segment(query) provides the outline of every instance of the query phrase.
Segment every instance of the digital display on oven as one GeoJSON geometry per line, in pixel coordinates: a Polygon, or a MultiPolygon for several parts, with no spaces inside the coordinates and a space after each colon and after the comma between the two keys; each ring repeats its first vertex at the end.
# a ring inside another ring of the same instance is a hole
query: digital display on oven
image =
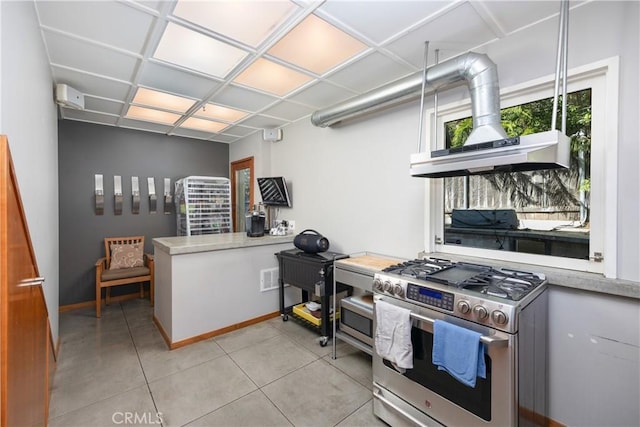
{"type": "Polygon", "coordinates": [[[407,283],[407,299],[413,300],[423,304],[443,309],[449,311],[453,311],[454,297],[453,293],[439,291],[412,283],[407,283]]]}
{"type": "Polygon", "coordinates": [[[442,299],[442,293],[438,292],[435,291],[428,288],[419,288],[419,294],[422,295],[440,300],[442,299]]]}

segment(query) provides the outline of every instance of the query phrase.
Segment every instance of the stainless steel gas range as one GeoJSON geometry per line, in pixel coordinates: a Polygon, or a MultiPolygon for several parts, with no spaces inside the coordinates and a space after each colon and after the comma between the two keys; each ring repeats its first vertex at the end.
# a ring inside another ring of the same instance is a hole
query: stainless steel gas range
{"type": "MultiPolygon", "coordinates": [[[[410,310],[413,369],[398,369],[373,351],[374,413],[391,425],[498,426],[514,426],[538,421],[546,415],[547,306],[546,277],[540,274],[432,258],[403,262],[375,274],[373,283],[374,307],[382,301],[410,310]],[[484,359],[486,367],[486,378],[478,377],[474,387],[463,384],[446,372],[437,368],[432,361],[434,334],[434,323],[438,320],[480,333],[480,340],[484,345],[484,359]]],[[[374,332],[379,327],[374,320],[374,332]]]]}

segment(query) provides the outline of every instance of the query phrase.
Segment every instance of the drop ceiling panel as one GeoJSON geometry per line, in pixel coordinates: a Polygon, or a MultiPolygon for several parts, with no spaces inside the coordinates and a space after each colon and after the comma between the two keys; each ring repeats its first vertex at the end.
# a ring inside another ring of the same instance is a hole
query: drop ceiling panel
{"type": "Polygon", "coordinates": [[[122,127],[159,133],[167,133],[174,127],[156,123],[148,122],[124,118],[126,119],[122,119],[120,123],[122,127]]]}
{"type": "Polygon", "coordinates": [[[259,93],[233,85],[229,85],[213,98],[212,101],[219,104],[246,111],[256,111],[261,110],[267,106],[276,102],[278,98],[259,93]]]}
{"type": "Polygon", "coordinates": [[[128,94],[131,87],[128,83],[106,79],[88,74],[81,73],[76,71],[53,66],[52,69],[55,82],[68,84],[82,93],[99,97],[116,100],[124,102],[128,94]]]}
{"type": "Polygon", "coordinates": [[[81,110],[77,110],[66,108],[61,108],[61,114],[64,119],[71,119],[88,122],[100,124],[111,125],[116,125],[119,116],[114,116],[86,111],[81,110]]]}
{"type": "Polygon", "coordinates": [[[54,28],[86,38],[110,45],[136,53],[141,53],[149,31],[154,20],[153,16],[122,3],[110,1],[37,1],[37,9],[42,25],[54,28]]]}
{"type": "Polygon", "coordinates": [[[84,100],[85,102],[85,110],[96,111],[120,116],[124,105],[124,103],[120,102],[116,102],[93,97],[89,96],[85,96],[84,100]]]}
{"type": "Polygon", "coordinates": [[[419,27],[385,47],[391,51],[420,69],[424,66],[424,41],[430,41],[429,49],[432,54],[435,49],[442,48],[440,60],[462,53],[474,47],[496,39],[496,35],[469,3],[463,3],[445,14],[419,27]],[[443,51],[446,46],[447,50],[443,51]]]}
{"type": "Polygon", "coordinates": [[[433,14],[451,3],[446,1],[345,1],[338,0],[327,2],[319,8],[319,12],[325,12],[336,19],[352,28],[378,44],[399,33],[404,31],[420,20],[433,14]]]}
{"type": "Polygon", "coordinates": [[[194,1],[178,1],[174,9],[173,14],[222,35],[230,37],[252,47],[257,47],[270,35],[273,30],[281,25],[287,17],[291,15],[297,8],[294,4],[287,0],[253,1],[242,0],[244,1],[220,1],[216,2],[194,1]]]}
{"type": "MultiPolygon", "coordinates": [[[[235,119],[241,126],[231,126],[218,135],[200,130],[179,130],[194,137],[231,142],[247,137],[267,127],[283,127],[293,121],[307,119],[313,111],[328,107],[416,72],[423,68],[424,42],[430,41],[428,65],[434,64],[434,51],[440,48],[440,62],[471,49],[481,52],[490,52],[503,62],[514,54],[491,43],[501,37],[518,37],[518,29],[544,21],[544,27],[557,18],[560,1],[428,0],[344,0],[210,1],[204,3],[176,0],[148,0],[52,1],[35,1],[42,37],[49,56],[53,82],[67,84],[85,94],[86,112],[61,110],[61,117],[167,134],[174,130],[174,126],[119,117],[129,109],[133,95],[142,87],[191,99],[202,105],[219,105],[247,112],[247,117],[235,119]],[[356,54],[321,67],[300,60],[310,44],[324,37],[309,38],[300,31],[311,20],[319,20],[332,31],[350,35],[363,44],[356,54]],[[255,86],[255,80],[274,80],[267,70],[257,71],[258,79],[238,83],[251,67],[265,61],[275,62],[290,72],[302,72],[303,80],[286,89],[278,90],[255,86]],[[171,55],[194,50],[196,43],[178,42],[166,51],[158,48],[167,27],[199,35],[204,49],[192,53],[195,64],[170,64],[171,55]],[[304,39],[306,48],[293,55],[276,48],[291,34],[296,40],[286,40],[292,46],[304,39]],[[236,19],[224,18],[226,9],[247,7],[253,11],[236,19]],[[210,49],[214,45],[232,53],[226,60],[210,49]],[[214,63],[206,66],[197,61],[210,56],[214,63]],[[199,11],[203,7],[210,7],[215,15],[199,11]],[[238,29],[250,29],[249,34],[234,33],[238,29]],[[219,78],[207,73],[229,74],[219,78]],[[186,14],[181,8],[196,8],[186,14]],[[165,59],[153,59],[156,52],[165,59]]],[[[201,109],[191,108],[176,121],[181,123],[192,117],[202,116],[201,109]]],[[[535,41],[526,40],[525,47],[535,54],[535,41]]],[[[582,0],[573,0],[574,7],[582,0]]]]}
{"type": "Polygon", "coordinates": [[[515,31],[521,27],[559,13],[560,7],[559,2],[542,1],[519,1],[517,2],[482,2],[485,8],[502,28],[508,33],[515,31]]]}
{"type": "Polygon", "coordinates": [[[244,137],[252,134],[257,132],[257,129],[247,127],[239,125],[237,125],[232,127],[225,129],[224,134],[227,135],[239,137],[244,137]]]}
{"type": "Polygon", "coordinates": [[[171,133],[178,136],[207,140],[213,137],[214,134],[210,132],[206,132],[200,131],[194,129],[182,128],[177,128],[171,133]]]}
{"type": "Polygon", "coordinates": [[[331,75],[327,80],[349,88],[358,92],[365,92],[371,88],[375,88],[415,72],[415,70],[410,68],[390,59],[381,53],[376,52],[342,70],[331,75]]]}
{"type": "Polygon", "coordinates": [[[339,29],[313,14],[309,15],[293,29],[275,44],[267,53],[319,75],[322,75],[353,57],[366,50],[367,46],[359,40],[339,29]]]}
{"type": "Polygon", "coordinates": [[[276,128],[280,127],[286,123],[286,121],[281,119],[259,115],[255,115],[243,121],[242,124],[244,126],[248,126],[260,129],[267,128],[276,128]]]}
{"type": "Polygon", "coordinates": [[[332,105],[336,103],[347,99],[356,95],[356,93],[333,85],[325,82],[320,82],[312,86],[291,97],[292,100],[308,105],[314,108],[320,108],[326,106],[332,105]]]}
{"type": "Polygon", "coordinates": [[[166,27],[162,36],[153,54],[154,58],[158,59],[212,76],[223,78],[242,60],[247,56],[247,52],[191,29],[170,22],[166,27]]]}
{"type": "Polygon", "coordinates": [[[220,134],[212,136],[210,140],[213,142],[230,143],[231,143],[238,140],[240,138],[235,136],[229,135],[220,134]]]}
{"type": "Polygon", "coordinates": [[[188,97],[202,99],[211,92],[220,87],[221,83],[214,80],[192,74],[160,63],[149,61],[144,66],[141,72],[139,83],[140,85],[176,94],[181,94],[188,97]]]}
{"type": "Polygon", "coordinates": [[[261,112],[261,114],[270,116],[280,118],[291,121],[295,121],[307,115],[309,115],[313,112],[312,108],[291,102],[283,101],[274,106],[267,109],[261,112]]]}
{"type": "Polygon", "coordinates": [[[54,64],[63,64],[68,67],[114,78],[129,81],[132,79],[138,61],[135,57],[120,53],[116,51],[75,39],[70,38],[56,33],[46,32],[45,37],[51,61],[54,64]]]}

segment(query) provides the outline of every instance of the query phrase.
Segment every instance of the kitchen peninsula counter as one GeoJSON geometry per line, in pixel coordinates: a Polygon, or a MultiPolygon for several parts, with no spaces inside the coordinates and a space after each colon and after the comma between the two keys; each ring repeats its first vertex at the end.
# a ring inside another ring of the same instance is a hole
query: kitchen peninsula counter
{"type": "Polygon", "coordinates": [[[236,329],[241,326],[257,322],[277,315],[279,307],[278,292],[278,263],[275,254],[283,250],[292,249],[294,235],[277,236],[249,237],[244,233],[225,233],[223,234],[154,238],[155,278],[155,295],[154,320],[170,348],[176,348],[236,329]]]}
{"type": "Polygon", "coordinates": [[[171,255],[194,253],[240,248],[279,244],[280,243],[292,243],[295,236],[291,234],[280,236],[274,236],[268,235],[261,237],[249,237],[243,232],[230,233],[190,236],[166,237],[153,239],[154,249],[163,251],[171,255]]]}

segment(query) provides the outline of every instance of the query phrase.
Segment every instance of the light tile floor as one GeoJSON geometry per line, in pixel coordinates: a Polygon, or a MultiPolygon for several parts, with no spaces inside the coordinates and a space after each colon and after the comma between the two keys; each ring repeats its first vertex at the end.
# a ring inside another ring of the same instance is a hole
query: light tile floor
{"type": "Polygon", "coordinates": [[[331,358],[332,346],[320,347],[317,334],[291,321],[285,322],[277,318],[169,352],[152,319],[152,310],[147,300],[133,300],[111,305],[104,310],[101,319],[95,318],[93,309],[83,309],[60,313],[61,350],[52,386],[49,425],[71,427],[127,425],[180,426],[383,426],[387,425],[372,414],[371,388],[372,378],[370,356],[342,342],[338,343],[336,360],[331,358]]]}

